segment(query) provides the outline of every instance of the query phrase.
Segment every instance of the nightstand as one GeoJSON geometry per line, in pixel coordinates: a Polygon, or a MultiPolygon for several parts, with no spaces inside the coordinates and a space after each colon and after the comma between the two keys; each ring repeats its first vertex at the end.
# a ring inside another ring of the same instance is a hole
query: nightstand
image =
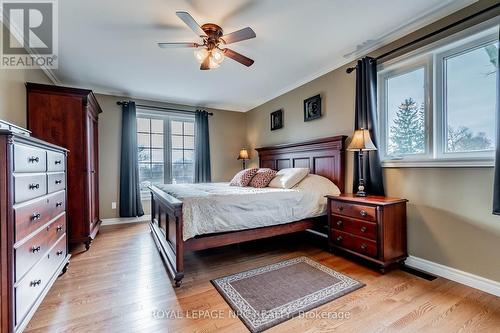
{"type": "Polygon", "coordinates": [[[339,196],[327,196],[328,202],[328,233],[329,245],[332,250],[350,254],[375,264],[383,274],[386,268],[393,264],[403,263],[407,256],[406,217],[406,199],[392,198],[377,196],[358,197],[352,194],[343,194],[339,196]]]}

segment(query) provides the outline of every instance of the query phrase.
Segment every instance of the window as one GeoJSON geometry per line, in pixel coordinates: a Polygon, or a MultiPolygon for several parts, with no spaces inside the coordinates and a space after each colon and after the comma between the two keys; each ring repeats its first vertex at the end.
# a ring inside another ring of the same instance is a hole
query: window
{"type": "Polygon", "coordinates": [[[137,132],[140,188],[142,195],[147,196],[149,192],[147,188],[150,184],[171,183],[189,183],[193,182],[194,174],[193,166],[194,162],[194,117],[190,116],[179,116],[174,114],[170,114],[141,111],[137,111],[137,132]]]}
{"type": "Polygon", "coordinates": [[[488,22],[481,26],[477,26],[399,58],[379,67],[378,82],[379,91],[380,153],[385,166],[481,166],[493,164],[496,135],[496,108],[497,88],[496,73],[498,69],[498,27],[488,22]]]}

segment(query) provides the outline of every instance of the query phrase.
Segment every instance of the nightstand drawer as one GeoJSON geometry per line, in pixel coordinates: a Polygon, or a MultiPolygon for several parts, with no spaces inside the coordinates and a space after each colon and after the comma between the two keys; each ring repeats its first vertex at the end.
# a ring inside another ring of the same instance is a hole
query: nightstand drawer
{"type": "Polygon", "coordinates": [[[355,236],[347,233],[336,230],[332,230],[331,235],[334,245],[371,257],[377,257],[377,243],[374,241],[360,237],[355,236]]]}
{"type": "Polygon", "coordinates": [[[331,212],[335,214],[343,215],[360,219],[370,221],[376,221],[376,208],[371,206],[367,206],[355,204],[332,200],[331,203],[331,212]]]}
{"type": "Polygon", "coordinates": [[[372,222],[368,222],[360,220],[349,218],[339,215],[332,214],[331,219],[331,228],[363,237],[371,239],[377,241],[377,224],[372,222]]]}

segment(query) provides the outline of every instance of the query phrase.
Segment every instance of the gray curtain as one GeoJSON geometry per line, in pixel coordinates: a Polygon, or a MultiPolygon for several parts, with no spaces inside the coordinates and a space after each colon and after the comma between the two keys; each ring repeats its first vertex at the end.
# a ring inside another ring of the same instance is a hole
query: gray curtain
{"type": "MultiPolygon", "coordinates": [[[[497,134],[496,147],[496,151],[494,177],[494,185],[493,208],[493,214],[500,215],[500,91],[499,93],[500,87],[500,69],[497,68],[497,83],[496,114],[496,121],[497,125],[496,128],[497,134]]],[[[498,59],[500,59],[500,47],[498,50],[498,59]]]]}
{"type": "Polygon", "coordinates": [[[122,104],[122,124],[121,147],[120,174],[120,194],[119,209],[120,217],[133,217],[145,215],[144,213],[141,201],[141,196],[139,186],[139,177],[137,147],[137,134],[136,109],[135,102],[126,102],[122,104]]]}
{"type": "MultiPolygon", "coordinates": [[[[377,131],[378,124],[377,117],[377,102],[376,98],[377,90],[377,67],[376,60],[370,57],[366,57],[357,61],[356,72],[356,89],[355,112],[355,129],[368,129],[374,144],[378,148],[377,131]]],[[[365,190],[368,194],[377,195],[385,195],[383,180],[383,174],[378,151],[370,151],[364,153],[365,175],[364,174],[365,183],[365,190]]],[[[358,170],[358,159],[355,155],[353,191],[357,192],[358,181],[359,177],[358,170]]]]}
{"type": "Polygon", "coordinates": [[[211,181],[210,152],[209,137],[209,128],[208,119],[209,115],[208,112],[197,110],[195,116],[195,150],[194,173],[194,183],[205,183],[211,181]]]}

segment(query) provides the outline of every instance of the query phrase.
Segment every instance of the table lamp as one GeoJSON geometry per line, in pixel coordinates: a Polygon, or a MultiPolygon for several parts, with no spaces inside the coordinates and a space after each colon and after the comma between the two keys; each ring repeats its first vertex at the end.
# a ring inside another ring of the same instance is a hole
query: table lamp
{"type": "Polygon", "coordinates": [[[364,172],[363,155],[365,151],[373,151],[377,149],[371,139],[369,131],[366,129],[361,128],[361,129],[355,131],[352,137],[352,140],[346,150],[358,152],[358,173],[359,177],[358,190],[355,196],[366,197],[365,187],[364,172]]]}

